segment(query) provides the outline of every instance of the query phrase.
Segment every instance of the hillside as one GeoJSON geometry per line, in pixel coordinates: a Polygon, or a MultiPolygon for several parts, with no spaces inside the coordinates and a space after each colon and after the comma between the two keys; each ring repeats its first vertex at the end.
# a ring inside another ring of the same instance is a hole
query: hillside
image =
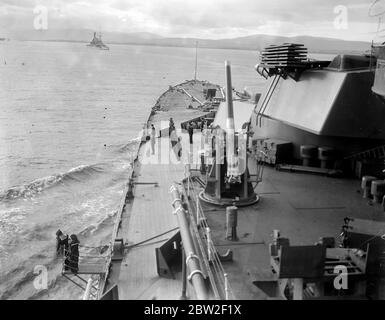
{"type": "MultiPolygon", "coordinates": [[[[286,42],[299,43],[303,44],[308,48],[310,52],[324,53],[363,52],[370,48],[370,43],[366,42],[338,40],[340,39],[325,38],[306,36],[286,37],[266,35],[257,35],[228,39],[216,39],[176,38],[167,38],[155,34],[142,32],[136,33],[103,32],[103,41],[107,44],[127,44],[150,45],[166,46],[189,47],[195,47],[197,40],[200,48],[240,49],[245,50],[260,50],[271,44],[278,44],[286,42]]],[[[28,30],[21,30],[13,32],[10,37],[14,39],[23,40],[52,41],[88,42],[92,39],[93,31],[84,29],[78,30],[73,29],[61,30],[49,30],[44,31],[28,30]]]]}

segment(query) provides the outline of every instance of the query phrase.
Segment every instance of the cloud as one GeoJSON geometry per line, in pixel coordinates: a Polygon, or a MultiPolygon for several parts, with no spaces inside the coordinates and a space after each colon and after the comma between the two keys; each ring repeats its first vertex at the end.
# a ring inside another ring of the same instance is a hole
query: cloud
{"type": "Polygon", "coordinates": [[[248,35],[255,33],[263,33],[287,35],[305,34],[318,36],[343,37],[352,39],[356,36],[369,39],[377,29],[378,18],[368,16],[371,3],[380,2],[385,0],[238,0],[0,0],[0,19],[3,27],[6,21],[12,28],[16,24],[23,24],[26,15],[32,15],[33,6],[40,5],[46,5],[49,11],[50,25],[56,28],[64,28],[70,26],[76,28],[95,28],[107,31],[133,32],[142,31],[158,33],[165,36],[175,36],[219,38],[248,35]],[[343,30],[336,30],[333,23],[336,16],[334,10],[337,5],[346,6],[350,33],[343,30]]]}

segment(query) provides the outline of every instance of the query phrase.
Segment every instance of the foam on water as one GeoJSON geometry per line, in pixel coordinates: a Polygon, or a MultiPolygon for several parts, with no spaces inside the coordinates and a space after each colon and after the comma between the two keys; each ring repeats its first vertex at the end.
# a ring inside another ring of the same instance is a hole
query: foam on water
{"type": "Polygon", "coordinates": [[[87,176],[93,175],[97,173],[104,172],[100,165],[81,165],[74,168],[65,173],[53,175],[35,180],[30,183],[25,184],[20,186],[12,187],[7,190],[0,192],[0,201],[13,200],[19,198],[25,198],[32,197],[42,192],[48,188],[52,187],[58,184],[63,184],[67,182],[80,182],[84,180],[87,176]]]}

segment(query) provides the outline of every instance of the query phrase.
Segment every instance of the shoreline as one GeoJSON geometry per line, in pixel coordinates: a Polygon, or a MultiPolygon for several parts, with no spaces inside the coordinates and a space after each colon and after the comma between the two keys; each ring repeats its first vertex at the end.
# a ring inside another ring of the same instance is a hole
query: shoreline
{"type": "MultiPolygon", "coordinates": [[[[108,42],[108,45],[133,46],[163,47],[170,48],[178,48],[195,49],[195,46],[183,45],[159,44],[135,42],[108,42]]],[[[315,52],[311,51],[307,53],[310,55],[313,54],[326,54],[330,55],[347,54],[362,54],[365,52],[358,50],[347,51],[341,50],[335,50],[337,51],[329,50],[319,51],[315,52]]],[[[62,43],[69,43],[88,44],[90,41],[70,40],[45,40],[29,39],[24,40],[14,40],[12,41],[25,42],[41,42],[62,43]]],[[[250,48],[228,47],[215,47],[203,46],[198,49],[221,50],[230,50],[245,51],[249,51],[260,52],[262,49],[254,48],[250,48]]]]}

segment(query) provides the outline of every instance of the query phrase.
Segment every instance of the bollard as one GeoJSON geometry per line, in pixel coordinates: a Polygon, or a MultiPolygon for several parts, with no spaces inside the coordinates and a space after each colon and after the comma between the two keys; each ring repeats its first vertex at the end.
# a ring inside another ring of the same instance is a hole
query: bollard
{"type": "Polygon", "coordinates": [[[200,171],[202,175],[206,174],[205,156],[205,152],[203,151],[201,151],[200,154],[200,158],[201,162],[200,171]]]}
{"type": "Polygon", "coordinates": [[[324,168],[333,167],[332,164],[335,158],[335,151],[333,148],[329,147],[319,147],[318,150],[318,158],[321,162],[321,168],[324,168]]]}
{"type": "Polygon", "coordinates": [[[379,203],[381,203],[382,199],[385,194],[385,181],[383,180],[373,180],[371,184],[371,191],[370,191],[373,196],[374,200],[374,202],[379,203]]]}
{"type": "Polygon", "coordinates": [[[279,255],[278,248],[278,243],[280,236],[280,231],[274,228],[272,236],[273,240],[271,244],[270,242],[269,248],[270,256],[272,257],[276,257],[279,255]]]}
{"type": "Polygon", "coordinates": [[[280,248],[284,246],[290,246],[290,242],[288,238],[282,238],[280,234],[280,231],[276,229],[274,229],[272,235],[273,239],[272,243],[269,244],[269,252],[271,257],[278,257],[280,254],[280,248]]]}
{"type": "Polygon", "coordinates": [[[369,198],[370,196],[371,183],[376,180],[376,177],[370,176],[363,176],[362,178],[361,187],[363,190],[363,198],[369,198]]]}
{"type": "Polygon", "coordinates": [[[300,148],[300,157],[302,158],[303,162],[303,166],[311,166],[313,161],[313,160],[317,158],[318,150],[319,149],[315,146],[311,145],[301,145],[300,148]]]}
{"type": "Polygon", "coordinates": [[[238,240],[237,235],[237,222],[238,208],[234,205],[226,208],[226,239],[232,241],[236,241],[238,240]]]}

